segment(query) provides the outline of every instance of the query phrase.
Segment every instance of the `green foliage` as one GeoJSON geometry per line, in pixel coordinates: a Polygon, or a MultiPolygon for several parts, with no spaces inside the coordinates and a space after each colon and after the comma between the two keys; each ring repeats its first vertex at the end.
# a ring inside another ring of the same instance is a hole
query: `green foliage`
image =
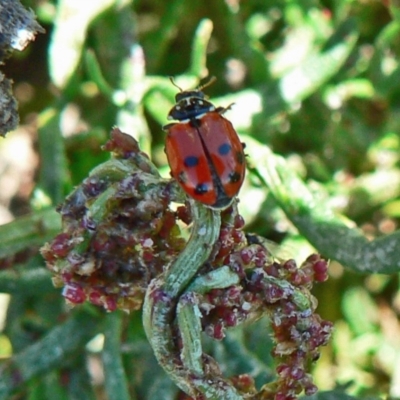
{"type": "MultiPolygon", "coordinates": [[[[250,174],[240,194],[240,211],[248,223],[245,229],[293,247],[301,259],[312,247],[331,260],[331,279],[316,289],[321,316],[335,322],[334,338],[313,370],[320,391],[313,399],[338,399],[387,396],[400,397],[399,355],[399,294],[396,274],[400,268],[400,134],[400,6],[397,1],[256,1],[137,1],[121,0],[43,1],[25,0],[24,5],[31,7],[48,32],[12,63],[9,73],[17,89],[23,83],[35,91],[30,101],[20,101],[21,122],[36,131],[40,162],[30,203],[31,213],[0,227],[0,288],[0,292],[11,295],[0,340],[0,355],[5,358],[6,374],[0,374],[0,399],[9,399],[13,392],[21,399],[68,398],[100,398],[106,392],[109,399],[174,399],[178,391],[156,363],[143,331],[140,315],[104,314],[89,306],[67,311],[60,293],[49,284],[51,280],[37,249],[61,230],[61,221],[54,209],[93,168],[106,160],[100,149],[113,125],[134,136],[164,174],[168,178],[162,128],[177,90],[169,80],[170,74],[181,88],[193,88],[209,74],[218,77],[217,83],[206,89],[217,105],[235,104],[227,115],[246,144],[250,174]],[[101,364],[105,372],[103,381],[95,372],[101,364]],[[85,364],[91,365],[92,385],[85,364]],[[13,367],[24,372],[16,379],[13,367]],[[38,115],[33,124],[32,113],[38,115]]],[[[250,372],[259,384],[273,379],[274,367],[269,354],[271,345],[263,322],[231,332],[222,343],[207,342],[207,349],[226,369],[226,375],[250,372]]]]}

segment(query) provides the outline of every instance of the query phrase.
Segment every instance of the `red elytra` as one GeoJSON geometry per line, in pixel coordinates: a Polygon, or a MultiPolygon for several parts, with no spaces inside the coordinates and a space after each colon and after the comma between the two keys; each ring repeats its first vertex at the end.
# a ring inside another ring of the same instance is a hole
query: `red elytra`
{"type": "Polygon", "coordinates": [[[208,84],[191,91],[180,91],[176,96],[176,104],[169,113],[168,118],[179,121],[167,125],[163,128],[167,131],[166,145],[165,149],[172,175],[188,195],[194,199],[214,209],[224,209],[230,205],[242,186],[245,174],[245,162],[244,147],[230,121],[226,119],[223,115],[229,108],[216,107],[207,100],[201,89],[213,82],[211,79],[208,84]]]}

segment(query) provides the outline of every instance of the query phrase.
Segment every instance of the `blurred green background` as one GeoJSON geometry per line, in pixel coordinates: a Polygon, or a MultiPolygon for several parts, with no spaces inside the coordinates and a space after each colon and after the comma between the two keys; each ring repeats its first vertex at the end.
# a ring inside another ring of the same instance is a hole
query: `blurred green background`
{"type": "MultiPolygon", "coordinates": [[[[87,306],[69,312],[58,290],[54,289],[37,248],[60,231],[60,221],[53,208],[100,163],[109,156],[100,149],[113,125],[135,136],[166,178],[170,175],[163,150],[165,133],[161,130],[177,90],[168,80],[171,75],[183,89],[197,87],[200,77],[217,76],[217,82],[206,90],[218,107],[236,103],[227,114],[245,143],[251,171],[240,194],[240,209],[247,222],[246,229],[272,239],[302,259],[315,249],[331,260],[329,280],[314,289],[321,316],[336,323],[333,338],[312,370],[321,392],[316,397],[400,398],[400,300],[397,273],[400,267],[400,236],[397,230],[400,216],[400,5],[397,1],[360,0],[227,1],[92,0],[24,0],[24,6],[33,10],[45,31],[23,53],[14,53],[1,70],[14,81],[14,93],[19,102],[21,126],[0,142],[0,246],[0,310],[0,361],[5,364],[12,354],[27,372],[11,398],[10,383],[0,376],[0,399],[123,399],[113,391],[109,376],[126,383],[131,399],[173,399],[177,395],[173,386],[156,366],[142,329],[140,315],[101,314],[87,306]],[[111,361],[121,351],[125,373],[117,372],[111,361]],[[279,180],[273,180],[273,172],[278,165],[279,180]]],[[[265,381],[273,376],[273,365],[267,351],[271,347],[263,322],[231,333],[225,341],[208,347],[232,375],[243,366],[265,381]]]]}

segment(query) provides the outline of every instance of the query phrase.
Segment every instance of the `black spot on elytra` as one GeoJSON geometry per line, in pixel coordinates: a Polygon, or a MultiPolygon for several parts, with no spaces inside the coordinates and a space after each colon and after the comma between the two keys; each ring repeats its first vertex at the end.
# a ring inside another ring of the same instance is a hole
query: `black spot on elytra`
{"type": "Polygon", "coordinates": [[[229,176],[229,182],[232,183],[236,183],[240,181],[241,179],[241,174],[235,171],[235,172],[230,173],[229,176]]]}
{"type": "Polygon", "coordinates": [[[226,155],[231,151],[231,147],[229,143],[224,143],[218,147],[218,152],[221,156],[225,156],[226,155]]]}
{"type": "Polygon", "coordinates": [[[195,191],[196,194],[201,195],[207,193],[209,190],[208,185],[205,183],[201,183],[196,186],[195,191]]]}
{"type": "Polygon", "coordinates": [[[195,156],[189,156],[184,159],[184,165],[189,168],[197,166],[199,162],[199,158],[195,156]]]}

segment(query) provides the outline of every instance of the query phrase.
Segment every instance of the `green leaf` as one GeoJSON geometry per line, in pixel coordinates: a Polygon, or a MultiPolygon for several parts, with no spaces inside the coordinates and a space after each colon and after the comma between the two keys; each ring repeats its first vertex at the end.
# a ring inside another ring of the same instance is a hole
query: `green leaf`
{"type": "Polygon", "coordinates": [[[337,37],[333,38],[332,43],[321,51],[317,51],[310,53],[302,63],[291,70],[280,80],[280,88],[283,99],[288,103],[294,103],[303,100],[314,92],[337,73],[344,63],[355,46],[358,35],[350,23],[347,27],[342,37],[337,37]]]}
{"type": "Polygon", "coordinates": [[[248,140],[246,148],[251,156],[255,155],[251,163],[256,166],[253,170],[271,192],[277,202],[302,235],[306,237],[313,246],[326,257],[336,260],[345,266],[359,272],[392,273],[400,270],[400,231],[374,240],[370,242],[353,222],[344,217],[335,213],[328,204],[311,192],[303,181],[295,174],[282,157],[275,155],[265,145],[260,152],[260,144],[248,140]]]}

